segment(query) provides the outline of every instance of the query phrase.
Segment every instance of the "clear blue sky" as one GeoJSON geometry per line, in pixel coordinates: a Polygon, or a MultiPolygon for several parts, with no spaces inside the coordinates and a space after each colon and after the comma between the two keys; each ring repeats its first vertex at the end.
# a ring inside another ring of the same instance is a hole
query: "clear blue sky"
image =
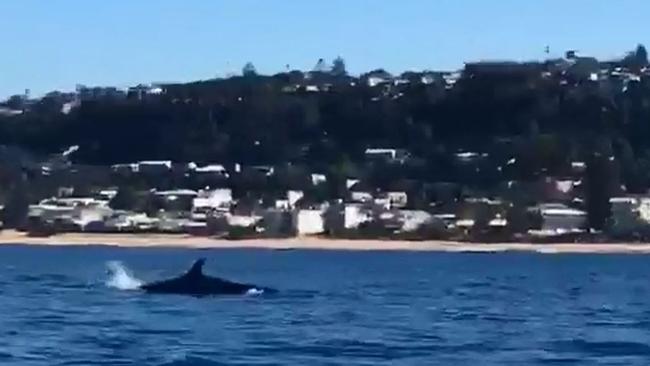
{"type": "Polygon", "coordinates": [[[330,60],[339,55],[345,58],[350,72],[357,73],[379,67],[395,72],[411,69],[451,69],[461,67],[463,61],[486,59],[532,59],[544,57],[543,48],[549,44],[552,55],[560,55],[564,50],[575,48],[586,54],[601,57],[619,56],[641,42],[650,47],[650,0],[644,0],[341,0],[116,0],[102,1],[80,0],[5,0],[0,2],[0,33],[2,37],[0,57],[0,98],[30,88],[35,95],[54,89],[71,90],[76,84],[125,86],[141,82],[185,81],[210,78],[240,71],[245,62],[252,61],[261,73],[281,72],[288,63],[292,68],[311,69],[320,57],[330,60]]]}

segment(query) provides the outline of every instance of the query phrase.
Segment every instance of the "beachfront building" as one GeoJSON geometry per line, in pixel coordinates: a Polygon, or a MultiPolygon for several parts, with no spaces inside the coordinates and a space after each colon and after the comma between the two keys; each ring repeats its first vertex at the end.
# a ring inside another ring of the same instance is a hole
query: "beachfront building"
{"type": "Polygon", "coordinates": [[[199,191],[194,199],[193,198],[192,205],[191,218],[196,221],[205,221],[209,213],[215,211],[228,212],[233,202],[231,189],[214,189],[216,190],[203,191],[199,191]]]}
{"type": "Polygon", "coordinates": [[[357,180],[348,180],[348,184],[354,182],[351,186],[348,187],[349,193],[349,200],[353,202],[360,203],[365,203],[373,201],[374,196],[372,187],[365,183],[357,180]]]}
{"type": "Polygon", "coordinates": [[[386,192],[386,197],[388,198],[391,207],[399,208],[403,208],[407,205],[408,201],[408,196],[406,192],[400,191],[388,191],[390,192],[386,192]]]}
{"type": "Polygon", "coordinates": [[[256,225],[262,218],[262,216],[252,214],[250,215],[225,215],[226,219],[229,226],[234,227],[252,227],[256,225]]]}
{"type": "Polygon", "coordinates": [[[395,209],[390,209],[388,203],[374,202],[358,203],[332,204],[323,212],[324,222],[323,231],[335,234],[340,233],[349,233],[363,228],[369,226],[389,232],[398,232],[405,229],[413,230],[423,222],[432,216],[418,211],[402,211],[395,209]]]}
{"type": "Polygon", "coordinates": [[[99,223],[103,223],[106,219],[112,215],[113,210],[108,207],[108,202],[103,200],[98,200],[94,198],[53,198],[43,200],[37,204],[29,205],[27,217],[28,230],[36,230],[45,226],[67,230],[82,231],[93,230],[99,223]]]}
{"type": "Polygon", "coordinates": [[[153,231],[157,229],[159,220],[158,218],[153,218],[148,216],[144,213],[140,213],[125,211],[120,212],[116,212],[110,217],[106,219],[105,224],[106,230],[112,232],[134,232],[153,231]]]}
{"type": "Polygon", "coordinates": [[[184,174],[189,180],[194,187],[225,187],[230,176],[225,166],[221,164],[211,164],[200,166],[193,162],[187,164],[186,170],[184,174]]]}
{"type": "Polygon", "coordinates": [[[297,202],[304,197],[304,192],[299,190],[289,190],[287,193],[287,198],[288,204],[291,209],[295,208],[297,202]]]}
{"type": "Polygon", "coordinates": [[[360,190],[355,190],[350,192],[350,200],[354,202],[358,202],[361,203],[365,202],[369,202],[373,200],[373,195],[371,192],[360,190]]]}
{"type": "Polygon", "coordinates": [[[275,209],[279,209],[287,211],[291,210],[296,208],[296,204],[304,197],[304,192],[296,190],[291,190],[287,192],[286,196],[280,199],[276,199],[274,202],[275,209]]]}
{"type": "Polygon", "coordinates": [[[642,196],[626,196],[622,197],[613,197],[610,199],[611,209],[611,216],[609,228],[610,233],[616,235],[627,235],[650,229],[650,197],[642,196]]]}
{"type": "Polygon", "coordinates": [[[357,229],[361,224],[372,221],[373,216],[371,211],[365,204],[346,204],[343,211],[344,225],[343,225],[345,229],[357,229]]]}
{"type": "Polygon", "coordinates": [[[175,190],[157,191],[153,191],[154,195],[160,199],[164,204],[164,209],[172,211],[188,211],[192,204],[193,200],[198,196],[198,192],[193,190],[187,189],[173,189],[175,190]]]}
{"type": "Polygon", "coordinates": [[[425,211],[421,210],[401,210],[399,211],[401,218],[402,226],[400,231],[405,232],[412,232],[417,230],[424,225],[428,224],[434,220],[433,215],[425,211]]]}
{"type": "Polygon", "coordinates": [[[563,204],[553,203],[544,203],[529,210],[532,212],[538,213],[541,217],[542,221],[540,232],[535,231],[534,233],[542,235],[558,235],[583,232],[587,223],[587,216],[586,212],[578,209],[570,208],[563,204]]]}
{"type": "Polygon", "coordinates": [[[165,233],[183,233],[187,232],[186,226],[193,223],[188,219],[183,217],[179,217],[169,213],[165,212],[158,215],[158,220],[156,224],[157,231],[165,233]]]}
{"type": "Polygon", "coordinates": [[[325,232],[325,223],[323,215],[323,210],[315,209],[304,209],[295,211],[293,215],[293,227],[294,231],[298,236],[313,235],[321,234],[325,232]]]}
{"type": "Polygon", "coordinates": [[[72,217],[74,210],[74,206],[60,205],[51,200],[44,200],[39,203],[34,205],[29,205],[28,210],[28,219],[38,219],[42,221],[51,221],[61,217],[72,217]]]}

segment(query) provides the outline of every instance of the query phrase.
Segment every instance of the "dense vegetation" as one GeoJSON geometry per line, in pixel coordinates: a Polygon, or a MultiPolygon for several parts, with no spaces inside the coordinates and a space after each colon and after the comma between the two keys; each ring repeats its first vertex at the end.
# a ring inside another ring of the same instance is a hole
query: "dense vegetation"
{"type": "Polygon", "coordinates": [[[66,94],[52,93],[28,106],[20,97],[11,97],[4,105],[27,110],[21,115],[0,117],[0,144],[22,146],[41,153],[57,152],[72,144],[81,146],[74,158],[77,162],[87,164],[108,164],[150,159],[167,159],[183,161],[255,164],[291,163],[311,170],[346,176],[362,175],[379,187],[402,179],[420,182],[455,182],[480,192],[494,192],[503,181],[534,181],[542,176],[569,177],[575,175],[570,162],[581,161],[588,163],[586,179],[590,211],[600,217],[590,220],[600,227],[608,198],[623,186],[629,193],[645,193],[650,186],[650,77],[646,49],[641,45],[622,60],[596,63],[598,78],[565,59],[531,63],[470,63],[452,83],[446,73],[412,72],[393,77],[381,69],[356,77],[348,76],[342,59],[337,59],[333,66],[306,73],[293,71],[270,76],[258,75],[252,63],[245,65],[242,76],[163,86],[164,92],[154,95],[131,93],[122,97],[85,98],[68,113],[60,113],[66,94]],[[393,147],[407,149],[412,156],[405,165],[364,164],[363,153],[366,147],[393,147]],[[469,168],[456,162],[459,150],[486,154],[469,168]]]}

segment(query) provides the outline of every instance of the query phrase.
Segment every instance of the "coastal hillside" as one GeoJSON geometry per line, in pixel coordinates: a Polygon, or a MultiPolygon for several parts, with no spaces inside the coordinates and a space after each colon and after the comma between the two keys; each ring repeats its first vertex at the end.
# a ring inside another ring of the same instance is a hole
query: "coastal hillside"
{"type": "MultiPolygon", "coordinates": [[[[394,75],[380,68],[358,75],[348,75],[344,59],[322,60],[310,71],[291,70],[273,75],[258,75],[252,62],[243,67],[241,75],[186,83],[139,85],[128,88],[79,86],[75,92],[54,91],[37,99],[15,94],[0,104],[0,162],[2,166],[2,198],[8,211],[5,222],[18,227],[28,215],[28,207],[50,197],[91,196],[109,188],[120,192],[113,208],[155,215],[159,210],[190,212],[193,206],[169,207],[159,192],[182,189],[210,191],[216,188],[230,189],[233,201],[250,211],[253,206],[294,209],[296,202],[278,203],[290,190],[300,191],[302,207],[312,209],[322,204],[373,203],[383,207],[423,211],[438,218],[438,225],[422,231],[432,235],[453,225],[464,238],[468,227],[510,227],[500,238],[531,230],[558,229],[557,225],[545,224],[547,216],[559,215],[573,221],[564,232],[602,230],[612,227],[613,211],[635,212],[631,223],[619,231],[641,235],[634,225],[647,219],[638,213],[650,184],[650,73],[646,48],[642,45],[616,60],[599,60],[570,50],[561,58],[525,62],[493,61],[469,62],[459,71],[409,71],[394,75]]],[[[395,232],[390,223],[375,226],[368,224],[365,231],[387,235],[395,232]]]]}

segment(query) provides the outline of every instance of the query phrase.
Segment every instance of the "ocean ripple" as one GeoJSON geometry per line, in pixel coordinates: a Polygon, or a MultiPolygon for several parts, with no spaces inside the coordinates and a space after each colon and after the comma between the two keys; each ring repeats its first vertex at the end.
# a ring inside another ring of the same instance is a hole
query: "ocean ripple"
{"type": "Polygon", "coordinates": [[[234,250],[131,249],[95,247],[65,248],[15,246],[0,247],[0,364],[23,366],[122,365],[153,366],[241,365],[591,365],[647,365],[650,358],[650,281],[650,268],[642,257],[609,255],[565,255],[557,257],[508,253],[472,255],[451,253],[349,252],[234,250]],[[138,278],[150,280],[184,271],[198,254],[208,257],[206,272],[233,279],[281,289],[275,297],[217,297],[149,296],[137,290],[126,291],[106,286],[105,262],[119,259],[138,278]]]}

